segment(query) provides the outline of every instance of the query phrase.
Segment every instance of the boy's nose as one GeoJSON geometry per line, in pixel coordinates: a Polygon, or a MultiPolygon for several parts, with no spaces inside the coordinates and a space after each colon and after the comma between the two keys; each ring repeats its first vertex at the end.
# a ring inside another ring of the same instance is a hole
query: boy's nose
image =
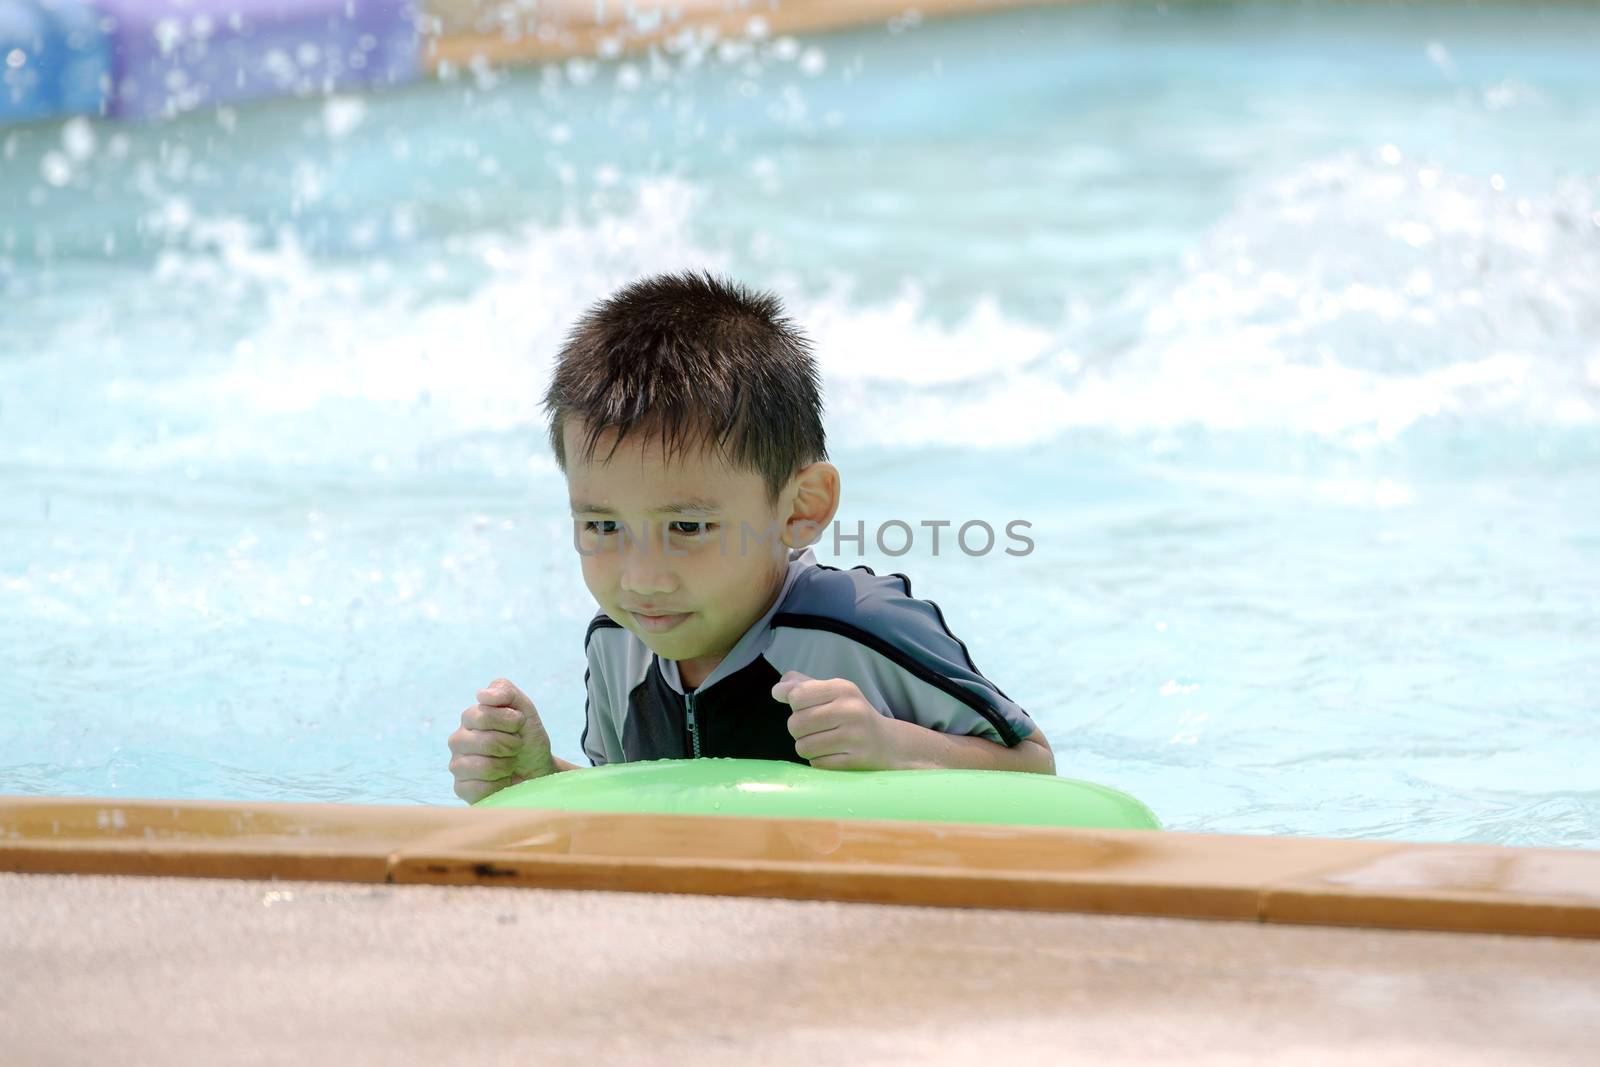
{"type": "Polygon", "coordinates": [[[623,590],[641,597],[646,597],[675,591],[677,584],[670,557],[664,554],[659,543],[642,542],[627,546],[622,553],[620,584],[623,590]]]}

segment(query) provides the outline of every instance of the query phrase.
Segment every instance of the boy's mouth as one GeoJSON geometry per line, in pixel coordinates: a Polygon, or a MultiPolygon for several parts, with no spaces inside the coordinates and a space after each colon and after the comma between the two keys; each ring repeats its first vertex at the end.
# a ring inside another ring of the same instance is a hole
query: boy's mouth
{"type": "Polygon", "coordinates": [[[629,612],[642,628],[649,632],[660,633],[674,629],[689,617],[690,613],[660,614],[649,614],[633,611],[629,612]]]}

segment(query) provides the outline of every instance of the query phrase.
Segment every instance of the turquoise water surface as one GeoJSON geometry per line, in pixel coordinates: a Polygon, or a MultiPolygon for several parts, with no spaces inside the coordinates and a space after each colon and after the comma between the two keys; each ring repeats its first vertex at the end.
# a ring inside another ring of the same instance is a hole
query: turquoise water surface
{"type": "Polygon", "coordinates": [[[642,272],[704,265],[778,291],[818,344],[846,522],[1029,521],[1033,553],[972,556],[921,539],[907,555],[822,551],[835,563],[903,571],[1054,741],[1060,771],[1133,792],[1175,829],[1600,847],[1600,78],[1600,7],[1261,5],[1058,7],[796,40],[765,35],[638,58],[476,71],[388,95],[279,102],[141,127],[76,120],[0,131],[0,793],[453,803],[444,740],[481,683],[506,674],[534,695],[563,756],[579,757],[583,623],[594,612],[568,539],[564,487],[544,444],[536,403],[564,330],[583,305],[642,272]]]}

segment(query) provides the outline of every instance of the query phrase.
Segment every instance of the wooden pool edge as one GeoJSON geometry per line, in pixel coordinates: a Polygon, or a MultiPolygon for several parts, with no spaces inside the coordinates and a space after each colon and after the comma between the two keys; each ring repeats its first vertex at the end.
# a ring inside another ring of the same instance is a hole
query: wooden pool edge
{"type": "Polygon", "coordinates": [[[1600,939],[1600,851],[1322,839],[873,821],[641,815],[433,807],[0,797],[0,871],[16,872],[556,888],[1106,914],[1600,939]]]}
{"type": "Polygon", "coordinates": [[[541,5],[525,13],[523,22],[492,18],[505,9],[485,0],[425,0],[423,7],[432,22],[432,32],[425,34],[421,62],[430,73],[482,63],[498,66],[598,57],[611,58],[684,42],[687,38],[704,43],[832,33],[875,25],[907,28],[929,19],[979,15],[1011,9],[1076,4],[1086,0],[891,0],[812,0],[732,10],[723,0],[680,0],[670,5],[661,2],[659,17],[652,20],[628,17],[624,5],[580,0],[541,5]],[[489,20],[501,23],[491,32],[483,27],[489,20]]]}

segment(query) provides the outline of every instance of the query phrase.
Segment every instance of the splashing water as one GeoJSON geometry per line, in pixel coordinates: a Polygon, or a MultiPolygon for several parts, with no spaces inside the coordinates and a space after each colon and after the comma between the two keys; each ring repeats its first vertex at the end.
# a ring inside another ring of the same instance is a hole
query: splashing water
{"type": "Polygon", "coordinates": [[[504,673],[532,692],[569,757],[581,727],[582,623],[593,610],[568,548],[561,479],[544,445],[537,402],[564,331],[586,303],[643,272],[708,266],[775,290],[817,343],[847,520],[1029,520],[1038,548],[1025,558],[842,550],[835,561],[911,573],[918,595],[935,598],[986,672],[1040,719],[1064,773],[1129,788],[1177,828],[1589,845],[1600,843],[1596,764],[1600,549],[1600,78],[1584,48],[1600,17],[1585,9],[1236,7],[1170,12],[1086,6],[929,23],[802,42],[764,36],[729,47],[489,73],[387,95],[274,104],[141,127],[74,121],[0,132],[0,645],[0,792],[448,802],[444,738],[480,683],[504,673]]]}

